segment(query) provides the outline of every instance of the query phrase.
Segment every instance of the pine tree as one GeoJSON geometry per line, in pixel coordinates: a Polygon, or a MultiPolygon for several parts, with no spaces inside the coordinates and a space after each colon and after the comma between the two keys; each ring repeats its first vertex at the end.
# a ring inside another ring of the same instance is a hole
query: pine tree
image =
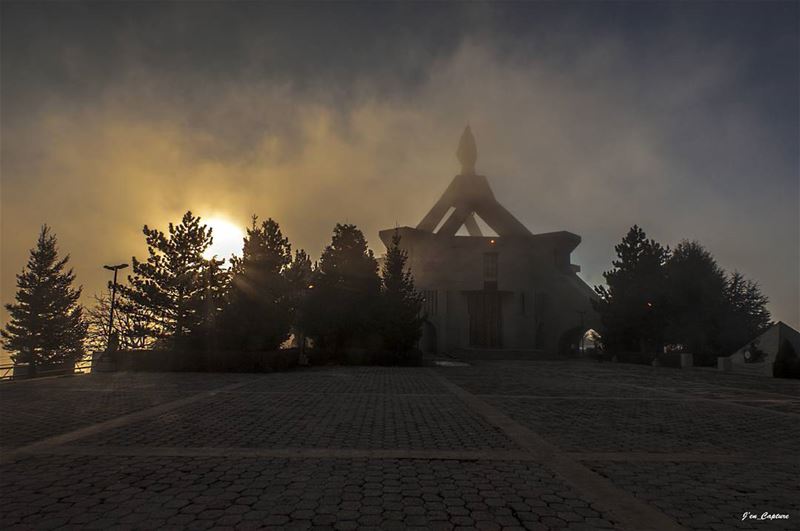
{"type": "Polygon", "coordinates": [[[189,342],[192,346],[207,349],[213,349],[217,347],[221,316],[225,303],[230,284],[230,272],[223,266],[225,261],[213,257],[205,261],[200,274],[202,289],[198,296],[197,308],[199,313],[197,323],[191,333],[189,342]]]}
{"type": "Polygon", "coordinates": [[[291,245],[283,235],[277,222],[269,218],[258,226],[256,216],[252,216],[252,226],[247,231],[241,258],[234,258],[232,264],[232,280],[228,301],[223,317],[223,340],[228,348],[248,350],[274,350],[288,338],[291,324],[291,305],[288,281],[283,275],[291,261],[291,245]]]}
{"type": "Polygon", "coordinates": [[[725,302],[725,291],[726,281],[725,272],[720,268],[712,255],[696,241],[683,241],[675,248],[666,264],[668,309],[666,336],[670,343],[683,345],[699,359],[706,362],[715,361],[725,302]]]}
{"type": "Polygon", "coordinates": [[[345,347],[362,344],[375,327],[380,294],[380,281],[377,262],[362,233],[354,224],[337,224],[330,244],[324,249],[312,281],[313,288],[304,302],[300,325],[309,337],[313,337],[315,345],[336,352],[345,347]]]}
{"type": "Polygon", "coordinates": [[[299,249],[295,253],[294,257],[291,262],[285,270],[284,276],[288,282],[290,291],[296,293],[308,288],[308,286],[312,279],[313,271],[313,265],[311,259],[303,249],[299,249]]]}
{"type": "Polygon", "coordinates": [[[759,285],[755,281],[745,278],[740,272],[736,271],[727,277],[724,291],[725,307],[722,318],[722,326],[720,332],[720,355],[728,355],[765,331],[771,324],[771,315],[767,308],[768,298],[762,293],[759,285]]]}
{"type": "Polygon", "coordinates": [[[151,319],[146,332],[170,347],[186,347],[193,333],[198,332],[214,316],[209,314],[209,310],[216,311],[216,307],[207,303],[210,293],[224,285],[224,273],[220,266],[222,261],[204,259],[203,254],[213,241],[211,229],[200,223],[200,218],[187,211],[178,225],[169,224],[168,235],[144,225],[143,231],[148,248],[148,257],[144,263],[132,257],[133,275],[128,277],[129,284],[118,287],[125,303],[120,305],[125,311],[149,315],[151,319]]]}
{"type": "Polygon", "coordinates": [[[613,269],[603,273],[607,286],[599,286],[595,288],[600,300],[595,305],[604,326],[603,345],[610,350],[637,350],[658,349],[663,341],[667,313],[666,302],[666,275],[665,266],[670,252],[652,239],[648,240],[644,231],[635,224],[615,249],[618,259],[612,262],[613,269]]]}
{"type": "Polygon", "coordinates": [[[312,286],[314,271],[314,266],[309,256],[303,249],[298,249],[295,253],[294,257],[284,272],[284,277],[288,285],[290,306],[293,317],[293,322],[295,322],[304,296],[312,286]]]}
{"type": "Polygon", "coordinates": [[[315,266],[308,255],[302,248],[295,252],[294,258],[284,272],[284,277],[287,282],[289,293],[289,301],[293,334],[294,334],[297,346],[304,352],[306,341],[305,331],[302,327],[303,317],[303,305],[313,287],[313,280],[315,272],[315,266]]]}
{"type": "Polygon", "coordinates": [[[400,247],[401,238],[397,230],[393,236],[391,245],[388,249],[382,268],[382,295],[381,330],[385,345],[402,362],[408,353],[417,343],[421,336],[421,328],[423,320],[420,314],[422,305],[422,297],[415,289],[412,273],[406,266],[408,258],[407,252],[400,247]]]}
{"type": "Polygon", "coordinates": [[[10,314],[10,321],[1,332],[3,347],[11,352],[14,363],[29,363],[33,374],[39,366],[74,361],[83,356],[87,326],[79,303],[81,288],[72,288],[75,277],[72,269],[64,271],[70,255],[59,259],[56,238],[46,224],[41,229],[36,246],[31,251],[27,265],[17,277],[16,303],[4,305],[10,314]]]}

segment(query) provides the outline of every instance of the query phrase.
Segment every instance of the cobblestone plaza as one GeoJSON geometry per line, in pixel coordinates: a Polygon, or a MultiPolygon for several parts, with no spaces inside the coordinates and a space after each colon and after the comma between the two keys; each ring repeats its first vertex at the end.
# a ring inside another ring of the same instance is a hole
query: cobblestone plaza
{"type": "Polygon", "coordinates": [[[800,524],[800,383],[691,370],[583,362],[479,362],[463,367],[386,368],[332,367],[271,374],[115,373],[0,384],[2,461],[0,523],[1,529],[570,529],[797,529],[800,524]],[[788,515],[788,519],[760,519],[763,513],[788,515]]]}

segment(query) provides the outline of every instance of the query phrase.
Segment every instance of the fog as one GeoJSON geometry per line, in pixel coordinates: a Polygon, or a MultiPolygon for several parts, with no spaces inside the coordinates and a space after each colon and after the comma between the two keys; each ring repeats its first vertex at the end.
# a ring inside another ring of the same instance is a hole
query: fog
{"type": "MultiPolygon", "coordinates": [[[[87,303],[109,278],[102,265],[145,255],[142,224],[164,228],[188,209],[204,217],[226,217],[245,226],[252,214],[276,219],[293,245],[318,257],[336,222],[357,223],[377,254],[383,250],[376,231],[397,225],[416,225],[459,169],[454,152],[463,127],[470,123],[478,145],[477,171],[487,176],[498,199],[534,233],[568,229],[584,239],[572,257],[590,286],[599,283],[613,256],[613,247],[632,224],[643,226],[649,236],[674,247],[683,238],[700,240],[726,270],[738,270],[762,283],[775,319],[799,326],[797,72],[764,73],[758,66],[766,49],[735,45],[730,35],[714,38],[684,25],[666,26],[642,49],[636,40],[613,24],[596,31],[587,19],[558,18],[557,31],[541,21],[526,36],[504,37],[496,19],[489,31],[453,31],[438,39],[427,31],[390,31],[391,47],[377,37],[372,52],[361,51],[344,38],[295,48],[272,44],[270,30],[287,42],[313,34],[285,35],[273,27],[262,31],[238,19],[212,24],[208,14],[174,13],[153,26],[136,19],[84,34],[73,18],[52,22],[60,30],[48,36],[45,21],[31,22],[37,13],[4,8],[3,33],[17,21],[34,32],[13,31],[3,37],[2,204],[0,284],[4,304],[13,298],[15,280],[43,222],[52,225],[63,251],[69,252],[87,303]],[[240,33],[235,47],[205,39],[222,30],[240,33]]],[[[797,65],[797,27],[789,22],[768,50],[788,44],[797,65]]],[[[489,7],[473,7],[459,24],[470,27],[489,7]]],[[[358,28],[373,23],[366,14],[358,28]]]]}

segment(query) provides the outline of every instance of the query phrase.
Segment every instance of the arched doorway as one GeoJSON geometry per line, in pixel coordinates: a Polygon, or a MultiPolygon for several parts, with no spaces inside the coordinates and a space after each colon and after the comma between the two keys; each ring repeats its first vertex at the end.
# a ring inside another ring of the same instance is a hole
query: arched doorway
{"type": "Polygon", "coordinates": [[[586,329],[580,325],[564,332],[559,340],[559,355],[563,357],[594,357],[599,353],[601,346],[599,333],[592,329],[586,329]]]}
{"type": "Polygon", "coordinates": [[[600,355],[602,350],[601,336],[595,329],[589,329],[583,334],[579,348],[580,354],[581,356],[590,357],[596,357],[600,355]]]}

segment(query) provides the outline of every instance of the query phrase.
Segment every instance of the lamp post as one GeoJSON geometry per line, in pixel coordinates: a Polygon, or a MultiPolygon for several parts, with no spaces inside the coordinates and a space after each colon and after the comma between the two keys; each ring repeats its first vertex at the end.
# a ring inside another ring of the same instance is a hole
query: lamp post
{"type": "Polygon", "coordinates": [[[107,345],[107,352],[110,353],[111,345],[111,341],[113,333],[113,318],[115,306],[115,297],[117,285],[117,275],[119,270],[127,268],[128,264],[122,263],[124,264],[112,265],[104,265],[103,267],[106,269],[114,272],[110,310],[109,321],[109,333],[107,345]]]}
{"type": "MultiPolygon", "coordinates": [[[[298,345],[299,349],[298,362],[300,366],[305,366],[309,365],[309,360],[306,351],[306,338],[305,331],[301,329],[298,329],[298,345]]],[[[300,296],[300,302],[298,310],[298,314],[302,311],[301,309],[307,304],[306,302],[311,292],[314,288],[314,283],[309,283],[306,287],[302,289],[300,296]]],[[[298,321],[303,322],[299,318],[298,321]]]]}

